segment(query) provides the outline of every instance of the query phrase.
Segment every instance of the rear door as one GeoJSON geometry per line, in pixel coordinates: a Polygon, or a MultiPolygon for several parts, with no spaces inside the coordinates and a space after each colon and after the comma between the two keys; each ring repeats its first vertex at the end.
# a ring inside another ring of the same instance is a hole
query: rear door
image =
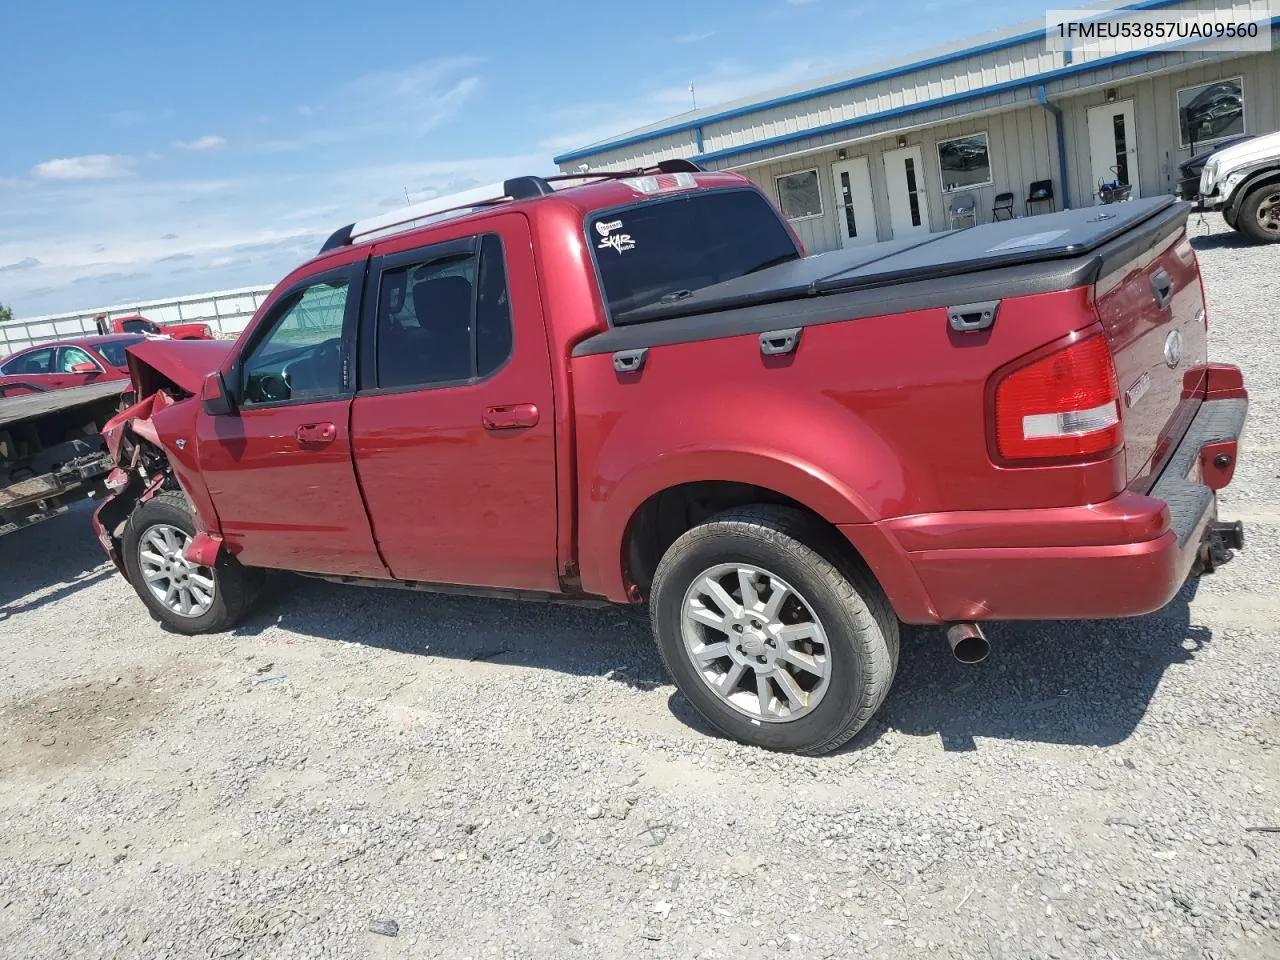
{"type": "Polygon", "coordinates": [[[25,393],[56,389],[55,378],[55,362],[56,348],[32,349],[11,358],[0,367],[0,383],[4,388],[4,394],[9,396],[25,393]]]}
{"type": "Polygon", "coordinates": [[[373,541],[352,465],[349,422],[353,382],[351,362],[365,260],[301,280],[278,298],[231,371],[240,407],[236,415],[197,416],[200,462],[227,544],[242,562],[253,566],[366,577],[386,577],[373,541]]]}
{"type": "Polygon", "coordinates": [[[1129,483],[1134,489],[1147,490],[1188,427],[1204,395],[1207,354],[1207,318],[1196,257],[1185,232],[1184,221],[1179,221],[1172,233],[1099,279],[1095,292],[1098,313],[1111,346],[1119,385],[1129,483]]]}
{"type": "Polygon", "coordinates": [[[354,402],[352,424],[356,466],[382,555],[396,579],[549,591],[559,590],[556,549],[555,428],[550,357],[531,251],[532,240],[526,218],[515,213],[486,220],[484,233],[404,250],[411,237],[382,243],[371,267],[361,331],[361,385],[354,402]]]}

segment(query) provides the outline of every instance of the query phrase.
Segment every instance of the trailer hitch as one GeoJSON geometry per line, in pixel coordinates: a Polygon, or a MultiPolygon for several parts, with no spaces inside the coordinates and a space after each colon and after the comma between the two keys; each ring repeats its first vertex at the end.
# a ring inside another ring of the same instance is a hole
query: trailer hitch
{"type": "Polygon", "coordinates": [[[1233,551],[1243,550],[1244,545],[1244,536],[1243,525],[1241,521],[1228,522],[1212,520],[1200,545],[1192,575],[1197,576],[1212,573],[1218,568],[1233,558],[1233,551]]]}

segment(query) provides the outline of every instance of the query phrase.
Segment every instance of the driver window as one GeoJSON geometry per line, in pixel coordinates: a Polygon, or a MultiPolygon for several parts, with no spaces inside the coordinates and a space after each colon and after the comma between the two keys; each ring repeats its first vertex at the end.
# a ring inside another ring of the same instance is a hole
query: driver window
{"type": "Polygon", "coordinates": [[[337,396],[343,393],[342,360],[342,338],[349,283],[344,279],[313,285],[291,295],[280,308],[268,334],[252,351],[243,364],[243,404],[247,406],[285,401],[312,400],[337,396]]]}
{"type": "Polygon", "coordinates": [[[70,373],[76,365],[87,363],[93,364],[95,368],[99,365],[84,351],[76,347],[65,347],[60,350],[59,366],[60,372],[70,373]]]}

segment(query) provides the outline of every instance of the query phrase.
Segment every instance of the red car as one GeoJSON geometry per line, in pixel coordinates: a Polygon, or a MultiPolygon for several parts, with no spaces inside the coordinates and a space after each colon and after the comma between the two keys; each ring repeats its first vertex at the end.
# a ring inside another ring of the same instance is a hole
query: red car
{"type": "Polygon", "coordinates": [[[983,620],[1134,617],[1165,606],[1188,576],[1210,571],[1243,544],[1240,525],[1218,521],[1215,492],[1231,481],[1248,401],[1238,368],[1207,363],[1207,314],[1196,259],[1185,230],[1189,206],[1164,197],[1001,222],[808,257],[771,203],[744,177],[671,161],[654,170],[602,176],[562,190],[531,176],[344,227],[274,290],[236,344],[151,341],[129,348],[138,402],[103,430],[118,465],[94,522],[100,541],[152,614],[184,634],[227,629],[250,609],[264,567],[297,571],[340,582],[586,603],[648,603],[657,645],[680,691],[723,733],[769,748],[821,754],[849,740],[881,706],[896,670],[900,622],[942,625],[961,660],[986,656],[983,620]]]}
{"type": "Polygon", "coordinates": [[[0,361],[0,396],[55,390],[114,380],[128,380],[129,374],[125,353],[126,348],[144,340],[144,335],[91,336],[70,340],[41,344],[24,349],[0,361]]]}

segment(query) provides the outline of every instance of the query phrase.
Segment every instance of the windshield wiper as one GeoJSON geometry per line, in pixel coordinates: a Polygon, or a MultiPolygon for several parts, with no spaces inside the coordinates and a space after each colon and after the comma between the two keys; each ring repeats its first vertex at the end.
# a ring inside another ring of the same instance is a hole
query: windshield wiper
{"type": "Polygon", "coordinates": [[[795,259],[799,259],[799,253],[792,251],[767,260],[745,271],[744,275],[748,275],[773,266],[795,259]]]}

